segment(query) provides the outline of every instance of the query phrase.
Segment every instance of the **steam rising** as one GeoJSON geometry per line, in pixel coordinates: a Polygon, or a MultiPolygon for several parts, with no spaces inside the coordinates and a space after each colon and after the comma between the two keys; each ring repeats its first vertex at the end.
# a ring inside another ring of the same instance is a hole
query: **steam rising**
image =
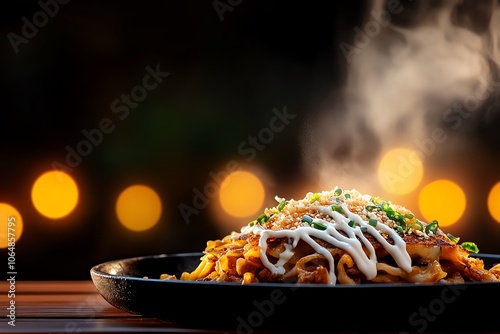
{"type": "MultiPolygon", "coordinates": [[[[448,121],[452,126],[452,117],[480,112],[480,107],[492,92],[492,87],[500,82],[497,76],[500,59],[500,4],[496,1],[470,1],[456,1],[422,2],[417,6],[410,6],[403,3],[391,15],[379,16],[378,21],[372,13],[390,13],[386,1],[374,2],[373,8],[368,8],[365,22],[357,27],[359,33],[346,42],[351,47],[342,49],[348,63],[347,78],[339,97],[316,114],[303,129],[302,146],[305,164],[308,171],[317,171],[317,181],[322,187],[337,185],[353,188],[359,187],[369,191],[377,191],[376,163],[380,154],[398,145],[418,150],[417,143],[429,137],[433,129],[448,121]],[[461,114],[451,106],[469,103],[461,114]]],[[[420,152],[421,158],[426,159],[424,152],[420,152]]]]}

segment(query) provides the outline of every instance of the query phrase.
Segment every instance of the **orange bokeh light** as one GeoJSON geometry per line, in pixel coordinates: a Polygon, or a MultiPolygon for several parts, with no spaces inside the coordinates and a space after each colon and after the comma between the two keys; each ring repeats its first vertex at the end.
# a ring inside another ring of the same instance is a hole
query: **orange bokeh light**
{"type": "Polygon", "coordinates": [[[427,184],[421,191],[419,195],[419,201],[420,211],[427,221],[437,220],[440,226],[448,226],[453,224],[459,220],[465,211],[466,205],[466,197],[464,192],[460,186],[450,180],[440,179],[427,184]]]}
{"type": "Polygon", "coordinates": [[[500,182],[497,182],[491,189],[488,195],[487,204],[490,214],[496,222],[500,223],[500,182]]]}
{"type": "Polygon", "coordinates": [[[23,232],[23,220],[19,212],[16,208],[9,204],[5,203],[0,203],[0,248],[5,248],[9,247],[9,244],[16,243],[20,238],[23,232]]]}
{"type": "Polygon", "coordinates": [[[74,210],[79,200],[79,191],[76,183],[71,176],[66,173],[59,171],[48,171],[39,176],[34,183],[32,189],[31,196],[33,204],[38,212],[49,218],[56,219],[61,218],[66,216],[74,210]]]}
{"type": "Polygon", "coordinates": [[[424,171],[422,162],[419,156],[415,151],[405,148],[395,148],[386,152],[382,157],[379,163],[378,170],[378,175],[379,181],[384,190],[390,194],[401,195],[407,194],[415,190],[422,180],[424,171]]]}
{"type": "Polygon", "coordinates": [[[219,194],[219,199],[223,210],[231,216],[240,218],[249,217],[257,213],[262,207],[265,197],[265,190],[261,181],[257,176],[250,172],[244,171],[235,171],[227,176],[221,184],[219,194]]]}
{"type": "Polygon", "coordinates": [[[157,224],[162,214],[162,205],[160,197],[151,187],[144,185],[137,184],[128,187],[120,193],[117,199],[115,209],[119,222],[127,229],[138,232],[148,230],[157,224]]]}

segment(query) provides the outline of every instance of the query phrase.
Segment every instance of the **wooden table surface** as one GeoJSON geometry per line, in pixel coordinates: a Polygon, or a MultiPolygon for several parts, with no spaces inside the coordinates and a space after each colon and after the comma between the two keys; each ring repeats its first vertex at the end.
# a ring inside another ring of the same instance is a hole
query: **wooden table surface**
{"type": "MultiPolygon", "coordinates": [[[[228,331],[187,328],[174,323],[127,313],[112,306],[98,293],[92,281],[15,281],[15,295],[9,295],[9,284],[5,281],[1,282],[0,308],[1,312],[0,333],[155,333],[228,333],[228,331]]],[[[239,334],[257,334],[253,329],[251,333],[240,333],[235,330],[230,333],[239,334]]]]}
{"type": "MultiPolygon", "coordinates": [[[[182,327],[175,323],[128,313],[115,308],[105,301],[97,291],[92,281],[15,281],[15,296],[9,296],[9,284],[4,281],[0,283],[2,293],[0,297],[0,306],[2,319],[0,323],[0,333],[117,333],[228,333],[228,331],[207,330],[182,327]],[[10,311],[6,308],[10,307],[10,301],[14,301],[15,309],[13,318],[9,319],[10,311]]],[[[258,333],[254,330],[252,334],[258,333]]]]}
{"type": "Polygon", "coordinates": [[[0,326],[0,333],[121,333],[119,332],[136,333],[168,332],[173,333],[218,333],[214,331],[191,330],[187,328],[180,328],[175,324],[152,318],[147,318],[127,313],[117,309],[104,300],[97,291],[92,281],[41,281],[37,282],[27,281],[15,282],[15,297],[9,298],[8,285],[2,282],[1,287],[0,303],[2,312],[2,319],[0,326]],[[8,308],[12,300],[15,301],[15,327],[10,324],[8,308]]]}

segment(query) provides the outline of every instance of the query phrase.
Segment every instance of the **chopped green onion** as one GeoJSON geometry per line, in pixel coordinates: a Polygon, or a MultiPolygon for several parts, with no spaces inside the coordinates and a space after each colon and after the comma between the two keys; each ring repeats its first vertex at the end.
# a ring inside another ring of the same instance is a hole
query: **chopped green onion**
{"type": "Polygon", "coordinates": [[[339,205],[335,205],[335,204],[331,206],[332,210],[337,212],[342,213],[343,211],[342,207],[339,205]]]}
{"type": "Polygon", "coordinates": [[[321,230],[326,230],[327,228],[328,227],[323,224],[318,222],[312,222],[311,225],[315,228],[321,230]]]}
{"type": "Polygon", "coordinates": [[[314,221],[313,220],[310,216],[304,215],[301,220],[303,222],[305,222],[310,224],[314,221]]]}
{"type": "Polygon", "coordinates": [[[452,241],[451,242],[455,244],[458,243],[458,242],[460,238],[458,237],[453,236],[451,233],[447,233],[448,238],[452,241]]]}
{"type": "Polygon", "coordinates": [[[368,230],[366,226],[361,226],[360,228],[362,233],[366,233],[368,230]]]}
{"type": "Polygon", "coordinates": [[[400,223],[401,224],[406,225],[406,218],[405,220],[404,216],[397,212],[395,212],[394,217],[396,222],[400,223]]]}
{"type": "Polygon", "coordinates": [[[354,227],[355,225],[355,221],[354,220],[350,220],[348,223],[348,224],[350,227],[354,227]]]}
{"type": "Polygon", "coordinates": [[[425,233],[428,234],[431,232],[435,235],[438,229],[438,222],[435,220],[434,220],[428,224],[425,228],[425,233]]]}
{"type": "Polygon", "coordinates": [[[320,198],[320,195],[318,193],[314,193],[310,198],[310,203],[312,203],[316,201],[320,198]]]}
{"type": "Polygon", "coordinates": [[[392,209],[388,212],[386,211],[388,218],[394,221],[395,222],[404,229],[406,229],[406,219],[403,215],[398,212],[394,211],[393,212],[392,209]]]}
{"type": "Polygon", "coordinates": [[[341,188],[337,188],[334,192],[334,195],[339,196],[341,195],[343,190],[341,188]]]}
{"type": "Polygon", "coordinates": [[[257,219],[256,219],[259,224],[261,224],[268,221],[269,219],[269,217],[265,214],[260,215],[257,219]]]}
{"type": "Polygon", "coordinates": [[[346,195],[345,193],[345,198],[348,199],[352,198],[351,197],[351,195],[347,193],[346,195]]]}
{"type": "Polygon", "coordinates": [[[378,222],[376,219],[372,218],[369,219],[369,224],[372,226],[376,227],[378,222]]]}
{"type": "Polygon", "coordinates": [[[400,234],[404,234],[404,229],[400,226],[398,225],[396,228],[396,229],[400,234]]]}
{"type": "Polygon", "coordinates": [[[381,206],[382,210],[387,211],[393,211],[392,207],[391,207],[389,202],[386,201],[382,203],[381,206]]]}
{"type": "Polygon", "coordinates": [[[287,203],[285,200],[284,200],[280,202],[277,208],[278,212],[281,212],[285,207],[287,203]]]}
{"type": "Polygon", "coordinates": [[[313,227],[320,230],[326,230],[327,228],[327,226],[323,224],[318,222],[314,222],[312,217],[305,215],[304,215],[301,220],[303,222],[305,222],[309,224],[313,227]]]}
{"type": "Polygon", "coordinates": [[[251,221],[249,224],[250,228],[251,227],[255,225],[255,221],[251,221]]]}
{"type": "Polygon", "coordinates": [[[476,254],[480,251],[479,250],[476,244],[472,242],[463,242],[461,245],[463,248],[473,253],[477,253],[476,254]]]}
{"type": "Polygon", "coordinates": [[[417,220],[409,227],[415,230],[420,230],[420,231],[424,230],[423,224],[419,221],[417,220]],[[418,227],[419,228],[415,228],[414,225],[417,225],[418,227]]]}
{"type": "MultiPolygon", "coordinates": [[[[369,205],[365,207],[366,211],[371,212],[375,210],[381,210],[385,212],[388,218],[394,221],[398,226],[397,231],[405,231],[407,228],[407,219],[414,219],[415,217],[414,215],[409,213],[404,215],[396,211],[391,207],[391,203],[388,201],[384,201],[378,197],[372,197],[370,201],[376,205],[369,205]]],[[[422,227],[423,230],[423,226],[422,227]]]]}
{"type": "Polygon", "coordinates": [[[406,229],[406,219],[403,215],[398,212],[396,212],[396,220],[400,225],[403,229],[406,229]]]}

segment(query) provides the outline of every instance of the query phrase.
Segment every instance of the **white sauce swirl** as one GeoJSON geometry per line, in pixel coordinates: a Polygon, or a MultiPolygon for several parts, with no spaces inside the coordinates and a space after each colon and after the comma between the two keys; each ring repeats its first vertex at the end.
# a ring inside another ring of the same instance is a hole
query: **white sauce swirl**
{"type": "Polygon", "coordinates": [[[317,243],[312,237],[320,239],[346,251],[350,254],[360,271],[365,275],[368,280],[373,279],[377,274],[377,258],[373,246],[363,233],[362,229],[374,236],[377,240],[394,259],[400,268],[407,272],[411,272],[411,259],[406,249],[406,244],[399,233],[384,223],[379,222],[374,226],[370,225],[368,221],[364,221],[361,216],[350,211],[345,203],[340,203],[342,208],[347,217],[335,211],[329,206],[319,206],[315,207],[318,211],[331,217],[333,221],[328,221],[314,217],[313,222],[319,223],[327,227],[323,231],[307,225],[301,226],[293,230],[268,230],[257,224],[242,228],[241,233],[252,233],[260,235],[260,256],[263,263],[273,274],[284,275],[286,270],[283,266],[294,254],[294,249],[300,240],[304,240],[308,244],[318,253],[324,256],[329,261],[329,284],[336,285],[335,264],[333,256],[328,250],[317,243]],[[288,238],[288,242],[285,246],[285,251],[281,253],[276,264],[271,263],[266,254],[268,238],[284,238],[288,238]],[[388,242],[381,233],[387,234],[393,240],[394,244],[388,242]],[[351,219],[355,223],[353,227],[349,226],[351,219]],[[338,231],[345,232],[345,236],[338,231]],[[362,248],[365,247],[367,252],[362,248]]]}

